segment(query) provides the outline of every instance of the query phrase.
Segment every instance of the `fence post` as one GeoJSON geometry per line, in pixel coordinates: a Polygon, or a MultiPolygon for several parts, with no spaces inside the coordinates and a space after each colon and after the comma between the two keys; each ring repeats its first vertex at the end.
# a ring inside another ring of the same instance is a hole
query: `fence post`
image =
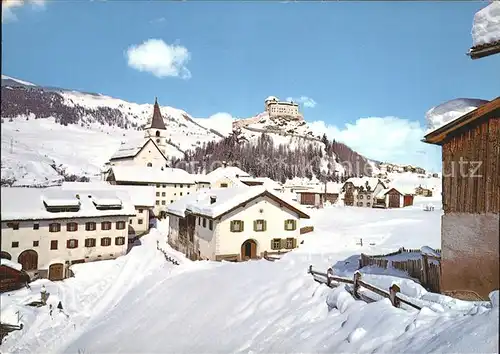
{"type": "Polygon", "coordinates": [[[358,299],[359,299],[359,293],[358,293],[360,286],[359,282],[361,279],[361,273],[358,271],[357,270],[354,274],[353,283],[353,296],[358,299]]]}
{"type": "Polygon", "coordinates": [[[327,273],[327,286],[330,286],[331,284],[331,278],[333,275],[333,270],[332,268],[328,268],[327,273]]]}
{"type": "Polygon", "coordinates": [[[423,257],[422,261],[422,281],[424,286],[428,288],[429,286],[428,282],[429,280],[429,270],[428,259],[428,255],[425,254],[421,256],[423,257]]]}
{"type": "Polygon", "coordinates": [[[393,284],[389,289],[390,296],[390,300],[393,306],[399,308],[400,306],[400,301],[397,297],[397,293],[401,292],[400,291],[400,287],[396,284],[393,284]]]}

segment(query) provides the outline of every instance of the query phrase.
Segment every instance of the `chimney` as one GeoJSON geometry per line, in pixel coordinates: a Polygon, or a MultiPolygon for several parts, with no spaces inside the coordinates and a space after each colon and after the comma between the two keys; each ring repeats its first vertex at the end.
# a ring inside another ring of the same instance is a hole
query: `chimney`
{"type": "Polygon", "coordinates": [[[214,204],[215,203],[217,199],[216,196],[210,196],[210,204],[214,204]]]}

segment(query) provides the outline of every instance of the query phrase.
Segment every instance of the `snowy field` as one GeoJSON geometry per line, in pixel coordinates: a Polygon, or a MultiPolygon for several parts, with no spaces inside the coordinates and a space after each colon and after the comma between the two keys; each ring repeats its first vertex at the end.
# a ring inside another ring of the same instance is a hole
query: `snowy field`
{"type": "Polygon", "coordinates": [[[396,309],[386,300],[368,304],[353,299],[342,287],[331,289],[315,282],[307,272],[309,263],[322,270],[333,265],[336,273],[351,277],[357,265],[357,255],[386,253],[402,247],[440,246],[440,199],[432,199],[436,211],[426,212],[421,209],[430,199],[418,197],[414,206],[402,209],[382,210],[335,206],[311,211],[315,232],[303,235],[304,244],[277,262],[262,260],[242,263],[189,261],[165,245],[167,224],[162,222],[125,256],[113,261],[104,261],[73,266],[75,277],[56,283],[44,280],[33,282],[31,291],[25,289],[1,295],[2,321],[17,325],[17,310],[21,313],[24,330],[10,333],[2,347],[2,353],[48,352],[57,353],[219,353],[351,352],[486,353],[498,352],[498,306],[491,308],[490,303],[469,303],[430,293],[401,273],[371,269],[362,275],[368,282],[386,289],[394,282],[399,284],[403,293],[430,305],[420,311],[396,309]],[[55,312],[50,316],[48,307],[34,308],[21,305],[38,298],[42,284],[51,294],[47,303],[56,306],[61,299],[65,313],[55,312]],[[165,261],[161,252],[155,249],[158,239],[169,254],[181,261],[181,265],[175,266],[165,261]],[[363,247],[357,244],[363,237],[363,247]]]}

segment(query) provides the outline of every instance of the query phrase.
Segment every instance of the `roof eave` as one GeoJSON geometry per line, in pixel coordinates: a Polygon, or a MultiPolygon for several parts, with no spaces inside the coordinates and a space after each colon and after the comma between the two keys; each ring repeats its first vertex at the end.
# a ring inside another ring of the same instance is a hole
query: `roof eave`
{"type": "Polygon", "coordinates": [[[485,45],[476,47],[472,47],[467,54],[473,60],[482,58],[496,54],[500,53],[500,41],[495,42],[489,45],[485,45]]]}

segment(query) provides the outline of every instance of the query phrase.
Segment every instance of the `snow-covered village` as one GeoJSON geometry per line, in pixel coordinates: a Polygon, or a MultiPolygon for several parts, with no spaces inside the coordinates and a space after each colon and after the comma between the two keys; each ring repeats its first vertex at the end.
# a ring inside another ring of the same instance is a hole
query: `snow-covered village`
{"type": "Polygon", "coordinates": [[[95,2],[6,1],[2,1],[2,30],[1,143],[0,353],[499,353],[500,67],[500,1],[469,3],[267,3],[95,2]],[[320,86],[334,77],[315,73],[330,45],[339,87],[320,86]],[[401,26],[402,34],[381,40],[381,33],[395,33],[386,26],[401,26]],[[288,70],[305,57],[312,62],[300,69],[288,70]],[[122,39],[128,35],[144,43],[127,46],[122,39]],[[366,16],[366,28],[347,19],[366,16]],[[317,44],[308,44],[309,34],[323,38],[317,44]],[[437,32],[447,12],[447,30],[437,32]],[[212,45],[225,54],[215,60],[212,45]],[[227,75],[213,76],[219,68],[227,69],[227,75]],[[306,47],[313,51],[294,59],[306,47]],[[398,49],[396,55],[377,52],[398,49]],[[208,50],[206,59],[195,56],[208,50]]]}

